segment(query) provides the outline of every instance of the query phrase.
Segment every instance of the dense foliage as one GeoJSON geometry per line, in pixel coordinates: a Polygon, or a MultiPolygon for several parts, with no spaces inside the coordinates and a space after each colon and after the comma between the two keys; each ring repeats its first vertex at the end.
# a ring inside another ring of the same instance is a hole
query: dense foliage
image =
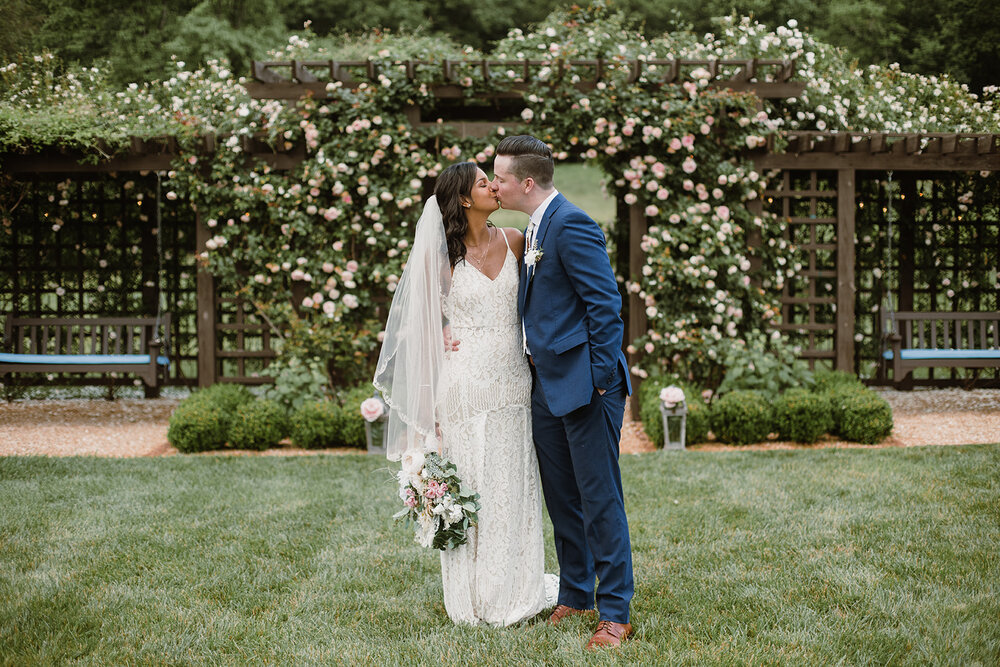
{"type": "MultiPolygon", "coordinates": [[[[169,3],[138,3],[121,0],[93,0],[83,3],[60,0],[8,0],[0,6],[0,24],[10,28],[0,33],[0,59],[11,59],[19,53],[53,49],[65,60],[88,66],[107,58],[119,83],[160,78],[168,71],[170,53],[197,65],[207,58],[227,57],[241,73],[247,70],[250,58],[263,55],[264,47],[289,29],[298,29],[308,20],[319,35],[331,34],[343,42],[343,33],[370,29],[425,30],[483,50],[514,27],[525,29],[562,5],[552,0],[540,2],[513,0],[497,5],[466,0],[389,0],[373,4],[339,0],[182,0],[169,3]]],[[[794,0],[707,0],[695,3],[678,0],[617,0],[614,6],[635,19],[650,35],[687,28],[699,35],[714,29],[713,17],[734,13],[750,15],[768,25],[781,25],[793,19],[825,42],[843,47],[863,64],[900,62],[905,70],[928,75],[947,72],[978,89],[997,83],[996,73],[1000,58],[994,46],[1000,41],[1000,5],[990,0],[925,0],[917,11],[903,1],[833,0],[819,4],[794,0]]]]}
{"type": "Polygon", "coordinates": [[[447,41],[386,35],[344,46],[302,31],[271,55],[278,59],[331,58],[350,52],[372,58],[379,76],[353,90],[330,83],[327,98],[291,102],[254,100],[226,62],[215,61],[193,70],[176,60],[169,79],[116,90],[102,68],[62,68],[51,54],[42,54],[0,67],[0,150],[31,151],[50,146],[84,149],[93,159],[124,149],[130,136],[176,135],[182,153],[165,181],[166,199],[190,204],[213,235],[200,259],[227,286],[247,297],[285,333],[283,360],[323,358],[336,381],[347,385],[371,376],[366,363],[377,346],[385,306],[395,289],[422,200],[424,182],[453,160],[474,159],[488,168],[493,144],[510,129],[522,128],[552,143],[559,160],[590,160],[605,169],[615,196],[644,206],[650,227],[642,242],[648,258],[641,275],[621,276],[625,288],[644,299],[650,330],[632,345],[647,352],[635,373],[669,371],[713,388],[723,381],[728,359],[744,350],[781,351],[781,338],[763,339],[760,332],[779,316],[774,294],[799,267],[791,260],[781,220],[751,211],[767,183],[746,154],[783,128],[940,131],[1000,129],[1000,112],[992,95],[980,101],[949,79],[908,75],[894,68],[857,69],[844,54],[801,31],[793,21],[772,31],[750,20],[722,19],[711,36],[682,31],[646,39],[621,15],[599,7],[554,13],[529,34],[515,28],[488,56],[513,63],[496,69],[488,81],[476,66],[461,67],[455,77],[470,95],[505,89],[519,79],[517,60],[540,57],[548,62],[533,79],[518,121],[482,140],[456,138],[444,125],[414,127],[403,113],[410,104],[434,114],[436,102],[428,88],[441,80],[441,67],[419,68],[413,81],[402,75],[401,59],[478,56],[447,41]],[[797,57],[806,93],[759,111],[755,97],[713,88],[707,69],[685,71],[679,84],[662,85],[656,66],[646,66],[633,82],[624,61],[669,58],[797,57]],[[241,138],[262,135],[279,151],[303,143],[307,158],[292,171],[278,172],[247,160],[241,138]],[[605,73],[596,90],[581,93],[576,83],[594,77],[593,69],[556,67],[559,59],[604,57],[605,73]],[[217,152],[203,152],[200,136],[207,133],[221,136],[217,152]],[[749,236],[756,231],[764,244],[751,248],[749,236]]]}

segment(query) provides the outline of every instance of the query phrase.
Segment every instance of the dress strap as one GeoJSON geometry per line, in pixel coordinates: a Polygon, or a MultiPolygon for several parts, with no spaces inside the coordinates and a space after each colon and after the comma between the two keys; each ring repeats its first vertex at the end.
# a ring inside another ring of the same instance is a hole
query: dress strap
{"type": "Polygon", "coordinates": [[[503,230],[503,228],[496,227],[497,230],[503,237],[508,250],[511,251],[511,248],[506,234],[503,230]]]}

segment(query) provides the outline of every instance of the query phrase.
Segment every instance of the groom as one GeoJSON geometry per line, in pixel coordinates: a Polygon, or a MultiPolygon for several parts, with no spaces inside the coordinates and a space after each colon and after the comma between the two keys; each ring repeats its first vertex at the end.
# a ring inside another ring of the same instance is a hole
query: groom
{"type": "Polygon", "coordinates": [[[605,237],[596,223],[583,211],[566,200],[553,186],[553,158],[549,146],[533,136],[506,136],[496,147],[492,188],[504,208],[529,214],[518,298],[526,349],[533,371],[532,426],[545,500],[553,526],[561,577],[558,604],[548,621],[554,625],[569,615],[591,613],[595,600],[595,578],[599,625],[586,647],[617,646],[630,635],[629,606],[633,593],[631,549],[618,460],[625,397],[631,390],[622,344],[625,329],[620,315],[621,299],[607,253],[605,237]]]}

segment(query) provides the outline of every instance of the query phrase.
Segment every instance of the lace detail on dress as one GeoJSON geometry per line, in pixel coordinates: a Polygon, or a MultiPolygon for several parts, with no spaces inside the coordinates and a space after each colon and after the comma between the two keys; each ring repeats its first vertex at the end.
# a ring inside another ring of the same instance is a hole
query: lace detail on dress
{"type": "Polygon", "coordinates": [[[445,455],[454,462],[463,481],[480,494],[479,526],[470,530],[468,544],[440,554],[445,605],[450,618],[458,623],[508,625],[533,616],[546,607],[540,483],[530,424],[530,370],[524,355],[516,303],[518,283],[517,261],[508,247],[502,268],[493,281],[464,261],[455,266],[451,290],[443,306],[455,338],[460,341],[459,350],[446,354],[441,402],[438,406],[445,455]]]}

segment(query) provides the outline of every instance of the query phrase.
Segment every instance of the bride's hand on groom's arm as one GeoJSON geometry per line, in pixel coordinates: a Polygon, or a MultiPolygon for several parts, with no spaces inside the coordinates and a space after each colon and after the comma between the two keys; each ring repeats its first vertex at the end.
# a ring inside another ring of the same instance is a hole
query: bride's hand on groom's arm
{"type": "Polygon", "coordinates": [[[446,351],[457,351],[460,345],[460,341],[452,337],[451,332],[450,325],[445,325],[443,329],[444,345],[446,351]]]}

